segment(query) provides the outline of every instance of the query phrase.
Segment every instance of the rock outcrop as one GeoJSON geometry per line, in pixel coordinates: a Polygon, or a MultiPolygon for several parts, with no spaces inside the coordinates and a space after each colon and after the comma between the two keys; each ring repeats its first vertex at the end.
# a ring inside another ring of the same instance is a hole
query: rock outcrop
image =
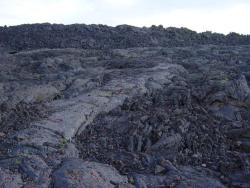
{"type": "Polygon", "coordinates": [[[87,25],[83,24],[65,25],[43,23],[45,24],[38,24],[4,27],[0,27],[0,42],[3,46],[8,47],[11,53],[21,50],[47,48],[70,48],[93,49],[116,49],[136,47],[156,47],[163,46],[167,47],[188,46],[205,44],[224,45],[250,45],[250,36],[240,35],[236,33],[232,33],[225,35],[209,32],[197,33],[186,28],[164,28],[161,26],[153,26],[149,28],[140,28],[127,25],[122,25],[115,27],[111,27],[104,25],[87,25]]]}
{"type": "Polygon", "coordinates": [[[248,36],[232,35],[226,36],[206,33],[200,34],[184,29],[164,29],[160,27],[138,28],[127,26],[116,27],[75,25],[69,26],[44,24],[40,25],[26,25],[0,29],[0,113],[0,188],[19,187],[111,187],[117,188],[189,187],[249,187],[250,157],[250,45],[248,36]]]}

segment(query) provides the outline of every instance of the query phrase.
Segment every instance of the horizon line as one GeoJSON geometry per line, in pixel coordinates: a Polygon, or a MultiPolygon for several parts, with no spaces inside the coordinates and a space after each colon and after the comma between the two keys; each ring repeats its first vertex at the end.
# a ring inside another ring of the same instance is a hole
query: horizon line
{"type": "Polygon", "coordinates": [[[0,28],[4,28],[17,27],[29,25],[44,25],[46,24],[51,25],[55,25],[72,26],[77,25],[94,26],[104,26],[114,28],[116,28],[120,26],[126,26],[138,28],[142,29],[144,28],[149,29],[153,27],[160,27],[166,30],[169,29],[173,28],[174,29],[186,29],[190,31],[194,32],[198,34],[207,33],[224,35],[225,36],[233,34],[248,36],[250,36],[250,33],[246,34],[233,31],[226,33],[228,34],[219,32],[208,30],[207,30],[199,32],[193,29],[189,29],[188,27],[182,26],[184,27],[170,26],[165,26],[161,24],[154,25],[148,26],[138,26],[127,24],[126,23],[122,24],[114,25],[116,26],[100,23],[94,23],[90,24],[80,23],[72,23],[68,24],[60,23],[42,22],[36,22],[38,23],[33,22],[35,23],[27,23],[10,25],[4,24],[6,25],[0,25],[0,28]]]}

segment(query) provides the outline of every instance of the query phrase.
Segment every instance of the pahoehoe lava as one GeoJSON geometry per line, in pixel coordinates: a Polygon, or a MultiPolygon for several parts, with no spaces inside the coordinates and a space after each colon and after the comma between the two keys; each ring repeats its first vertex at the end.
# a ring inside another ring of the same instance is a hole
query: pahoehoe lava
{"type": "Polygon", "coordinates": [[[112,187],[116,188],[205,187],[235,187],[246,188],[250,186],[250,36],[233,33],[226,35],[208,32],[198,33],[185,28],[166,28],[155,26],[148,28],[140,28],[124,25],[113,27],[101,25],[80,25],[33,24],[9,27],[0,27],[0,187],[7,188],[55,188],[112,187]]]}

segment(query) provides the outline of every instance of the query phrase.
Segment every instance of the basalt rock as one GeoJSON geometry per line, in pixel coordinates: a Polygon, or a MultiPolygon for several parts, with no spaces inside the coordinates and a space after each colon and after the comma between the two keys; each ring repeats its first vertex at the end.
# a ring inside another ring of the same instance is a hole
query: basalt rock
{"type": "Polygon", "coordinates": [[[200,33],[184,28],[164,28],[160,26],[153,26],[149,28],[140,28],[126,25],[122,25],[115,27],[111,27],[104,25],[87,25],[81,24],[67,25],[51,24],[46,23],[42,24],[25,25],[6,27],[0,27],[0,44],[5,47],[9,47],[11,53],[13,54],[20,50],[47,48],[72,48],[95,49],[116,49],[120,48],[165,46],[169,47],[193,45],[206,44],[223,45],[243,45],[250,44],[250,37],[233,33],[226,35],[208,32],[200,33]]]}
{"type": "Polygon", "coordinates": [[[69,159],[63,163],[61,167],[53,174],[54,178],[54,187],[57,188],[65,187],[66,188],[76,187],[77,188],[100,187],[107,188],[114,187],[117,185],[127,183],[127,178],[120,175],[117,170],[110,166],[93,162],[84,162],[80,160],[74,159],[69,159]]]}
{"type": "Polygon", "coordinates": [[[233,34],[225,35],[206,33],[198,33],[185,29],[155,27],[147,28],[139,28],[128,26],[109,27],[98,25],[74,25],[68,26],[43,24],[0,28],[0,184],[0,188],[19,187],[117,187],[121,188],[144,187],[249,187],[250,155],[250,91],[249,87],[250,75],[250,48],[249,36],[233,34]]]}

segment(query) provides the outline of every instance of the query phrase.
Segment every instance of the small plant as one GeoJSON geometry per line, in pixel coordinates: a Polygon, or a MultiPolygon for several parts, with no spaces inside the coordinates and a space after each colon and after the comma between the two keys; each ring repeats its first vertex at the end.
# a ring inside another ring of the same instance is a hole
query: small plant
{"type": "Polygon", "coordinates": [[[225,76],[224,75],[220,81],[221,84],[225,84],[229,81],[228,77],[225,76]]]}
{"type": "Polygon", "coordinates": [[[42,95],[38,95],[36,98],[36,102],[42,102],[44,100],[44,96],[42,95]]]}
{"type": "Polygon", "coordinates": [[[21,160],[20,159],[16,159],[15,162],[16,165],[20,165],[21,164],[21,160]]]}
{"type": "Polygon", "coordinates": [[[60,142],[59,148],[60,147],[61,149],[65,148],[66,144],[68,143],[67,139],[63,138],[60,142]]]}

